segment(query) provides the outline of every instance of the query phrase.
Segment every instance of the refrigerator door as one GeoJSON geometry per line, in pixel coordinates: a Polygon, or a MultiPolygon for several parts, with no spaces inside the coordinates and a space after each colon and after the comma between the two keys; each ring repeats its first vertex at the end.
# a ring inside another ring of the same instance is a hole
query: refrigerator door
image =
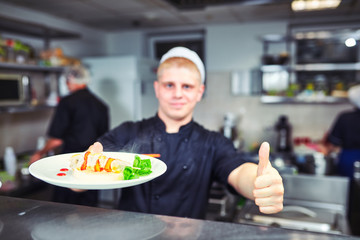
{"type": "Polygon", "coordinates": [[[92,78],[88,88],[109,105],[110,113],[110,127],[113,128],[125,121],[129,121],[140,120],[151,111],[153,116],[155,114],[157,107],[157,102],[153,90],[142,91],[143,81],[145,86],[151,85],[156,76],[150,69],[156,64],[151,60],[141,60],[134,56],[120,56],[116,57],[91,57],[83,59],[83,63],[89,68],[92,78]],[[145,115],[143,113],[144,109],[146,111],[145,115]]]}

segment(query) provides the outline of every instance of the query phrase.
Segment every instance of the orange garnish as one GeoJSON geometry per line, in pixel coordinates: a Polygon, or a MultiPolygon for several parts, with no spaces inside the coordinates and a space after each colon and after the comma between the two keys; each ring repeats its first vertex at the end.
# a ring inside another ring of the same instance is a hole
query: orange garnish
{"type": "Polygon", "coordinates": [[[106,163],[104,169],[106,170],[104,171],[111,172],[112,171],[111,166],[112,161],[116,159],[113,158],[109,158],[106,163]]]}
{"type": "Polygon", "coordinates": [[[158,158],[162,155],[155,153],[151,154],[144,154],[142,155],[146,155],[151,157],[158,158]]]}
{"type": "Polygon", "coordinates": [[[84,156],[84,161],[81,167],[81,170],[86,170],[87,166],[88,155],[90,154],[90,151],[87,151],[84,156]]]}
{"type": "Polygon", "coordinates": [[[101,171],[100,162],[98,158],[95,166],[94,169],[95,172],[100,172],[101,171]]]}

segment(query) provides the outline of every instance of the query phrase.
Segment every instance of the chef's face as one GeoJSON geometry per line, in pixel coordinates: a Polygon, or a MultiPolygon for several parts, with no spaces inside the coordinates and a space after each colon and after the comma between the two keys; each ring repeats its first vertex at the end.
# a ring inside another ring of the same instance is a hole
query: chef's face
{"type": "Polygon", "coordinates": [[[192,117],[193,111],[197,103],[201,100],[204,90],[204,86],[200,80],[200,75],[195,66],[191,67],[184,65],[171,65],[161,69],[158,75],[158,81],[154,82],[155,93],[159,101],[159,106],[158,113],[165,121],[167,120],[186,122],[190,121],[192,117]]]}
{"type": "Polygon", "coordinates": [[[69,91],[72,92],[74,92],[76,89],[76,85],[73,81],[71,76],[69,76],[66,81],[67,86],[69,91]]]}

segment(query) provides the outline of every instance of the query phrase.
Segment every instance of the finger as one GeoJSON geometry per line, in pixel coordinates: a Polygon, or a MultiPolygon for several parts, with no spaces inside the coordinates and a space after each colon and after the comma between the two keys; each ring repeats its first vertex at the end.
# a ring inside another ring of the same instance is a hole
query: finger
{"type": "Polygon", "coordinates": [[[253,190],[253,196],[256,198],[261,197],[278,196],[283,196],[284,193],[284,189],[281,180],[277,180],[277,183],[273,184],[271,187],[257,188],[253,190]]]}
{"type": "Polygon", "coordinates": [[[103,147],[101,143],[99,142],[95,142],[94,144],[89,147],[89,151],[93,153],[99,153],[103,152],[103,147]]]}
{"type": "Polygon", "coordinates": [[[261,198],[268,197],[272,195],[272,190],[269,188],[263,188],[259,189],[255,189],[253,190],[253,194],[254,198],[261,198]]]}
{"type": "Polygon", "coordinates": [[[255,204],[260,207],[272,206],[282,204],[283,202],[283,197],[281,196],[270,196],[272,197],[259,198],[255,198],[255,204]]]}
{"type": "Polygon", "coordinates": [[[283,208],[283,204],[279,204],[277,205],[269,206],[265,206],[259,207],[260,212],[264,213],[265,214],[271,214],[280,212],[283,208]]]}
{"type": "Polygon", "coordinates": [[[270,148],[269,143],[265,142],[263,142],[260,147],[259,152],[259,161],[258,165],[257,176],[261,176],[262,175],[265,168],[270,164],[269,161],[269,156],[270,148]]]}
{"type": "Polygon", "coordinates": [[[254,185],[256,189],[266,188],[267,187],[278,184],[282,186],[282,179],[281,177],[275,169],[271,168],[272,169],[268,170],[266,176],[265,174],[257,177],[255,180],[254,185]]]}
{"type": "Polygon", "coordinates": [[[84,192],[88,190],[80,189],[78,189],[70,188],[72,191],[80,193],[80,192],[84,192]]]}

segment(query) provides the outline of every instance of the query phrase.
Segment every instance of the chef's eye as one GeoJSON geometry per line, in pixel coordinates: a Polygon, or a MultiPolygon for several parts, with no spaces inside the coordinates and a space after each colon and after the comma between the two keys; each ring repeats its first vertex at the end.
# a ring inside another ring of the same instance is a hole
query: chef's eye
{"type": "Polygon", "coordinates": [[[192,88],[192,86],[190,85],[183,85],[183,88],[187,90],[192,88]]]}
{"type": "Polygon", "coordinates": [[[170,83],[166,83],[165,86],[167,88],[171,88],[175,85],[171,83],[170,83]]]}

